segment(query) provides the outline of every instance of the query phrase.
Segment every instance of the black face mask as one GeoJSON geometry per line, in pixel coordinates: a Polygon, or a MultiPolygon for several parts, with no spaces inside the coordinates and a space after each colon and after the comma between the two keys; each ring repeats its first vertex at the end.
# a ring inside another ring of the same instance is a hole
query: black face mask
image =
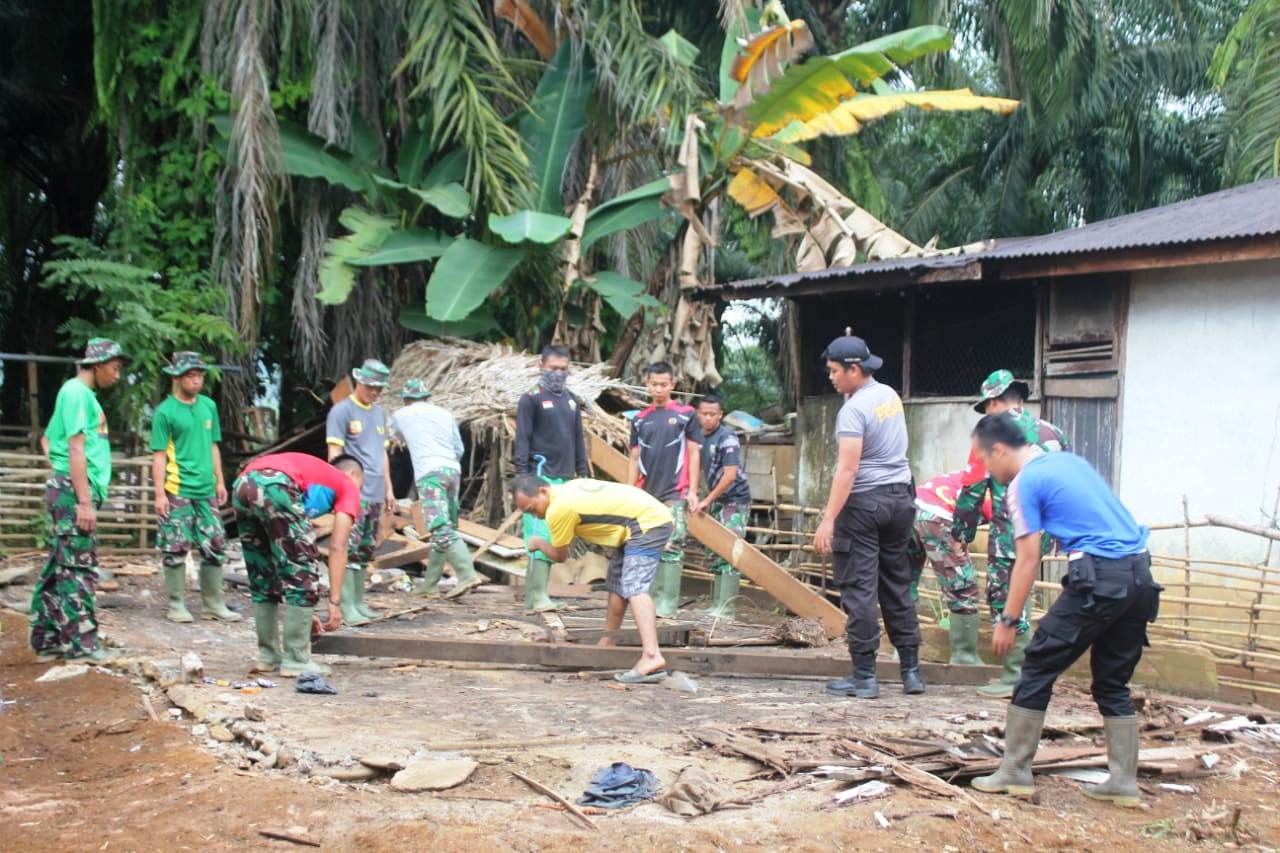
{"type": "Polygon", "coordinates": [[[557,370],[542,369],[541,372],[540,384],[544,389],[553,394],[559,395],[563,393],[565,389],[567,381],[567,371],[557,370]]]}

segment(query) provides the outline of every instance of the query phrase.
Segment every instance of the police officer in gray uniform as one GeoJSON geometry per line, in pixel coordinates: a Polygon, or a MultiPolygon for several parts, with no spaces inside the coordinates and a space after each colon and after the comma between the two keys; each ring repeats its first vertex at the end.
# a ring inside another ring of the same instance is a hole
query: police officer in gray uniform
{"type": "Polygon", "coordinates": [[[829,498],[813,544],[820,553],[832,553],[835,580],[847,618],[847,640],[853,666],[852,677],[827,682],[828,693],[876,699],[879,694],[875,663],[880,638],[877,601],[891,641],[898,651],[904,690],[908,695],[925,692],[918,665],[919,623],[910,591],[912,574],[907,553],[915,518],[914,489],[907,457],[908,440],[903,405],[896,391],[873,378],[884,361],[871,353],[863,339],[847,334],[832,341],[823,355],[834,389],[847,397],[835,423],[838,455],[829,498]]]}

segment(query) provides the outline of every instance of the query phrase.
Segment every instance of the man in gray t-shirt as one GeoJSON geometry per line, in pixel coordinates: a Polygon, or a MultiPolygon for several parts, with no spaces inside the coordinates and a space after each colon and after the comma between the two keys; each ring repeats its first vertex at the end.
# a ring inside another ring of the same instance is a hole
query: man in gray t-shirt
{"type": "Polygon", "coordinates": [[[877,602],[892,644],[898,649],[904,692],[914,694],[925,692],[918,665],[919,625],[910,591],[911,571],[906,551],[915,520],[914,490],[907,460],[908,438],[902,402],[894,390],[874,380],[874,374],[883,364],[862,339],[848,334],[834,340],[823,354],[832,384],[847,399],[837,415],[836,434],[838,455],[825,511],[813,544],[820,553],[833,553],[834,577],[847,618],[847,640],[853,665],[851,677],[827,682],[828,693],[874,699],[879,695],[875,661],[880,638],[877,602]]]}

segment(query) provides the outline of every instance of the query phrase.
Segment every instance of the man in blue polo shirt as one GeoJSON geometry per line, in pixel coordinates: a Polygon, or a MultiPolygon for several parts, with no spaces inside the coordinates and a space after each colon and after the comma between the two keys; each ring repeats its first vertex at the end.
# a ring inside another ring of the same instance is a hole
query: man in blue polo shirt
{"type": "Polygon", "coordinates": [[[1160,587],[1152,578],[1147,543],[1148,530],[1137,522],[1087,461],[1067,451],[1048,454],[1028,442],[1024,429],[1008,413],[982,417],[973,433],[974,448],[989,472],[1008,487],[1007,502],[1012,522],[1016,556],[1005,606],[994,633],[994,653],[1004,655],[1015,641],[1017,626],[1040,564],[1040,533],[1046,533],[1058,541],[1069,557],[1062,593],[1039,624],[1030,645],[1007,713],[1005,754],[997,773],[973,780],[973,787],[983,792],[1030,796],[1034,791],[1031,768],[1055,680],[1087,650],[1091,650],[1092,694],[1104,720],[1110,777],[1103,784],[1084,786],[1087,796],[1130,808],[1140,805],[1137,783],[1138,724],[1128,685],[1146,644],[1146,625],[1157,617],[1160,587]]]}

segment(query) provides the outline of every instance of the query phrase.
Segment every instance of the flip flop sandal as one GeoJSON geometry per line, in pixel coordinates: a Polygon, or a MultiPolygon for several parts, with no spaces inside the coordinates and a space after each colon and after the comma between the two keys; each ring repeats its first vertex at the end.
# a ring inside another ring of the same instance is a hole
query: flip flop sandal
{"type": "Polygon", "coordinates": [[[627,684],[653,684],[660,683],[668,677],[667,671],[659,671],[647,674],[638,673],[634,668],[624,672],[619,673],[614,676],[614,680],[620,683],[627,684]]]}

